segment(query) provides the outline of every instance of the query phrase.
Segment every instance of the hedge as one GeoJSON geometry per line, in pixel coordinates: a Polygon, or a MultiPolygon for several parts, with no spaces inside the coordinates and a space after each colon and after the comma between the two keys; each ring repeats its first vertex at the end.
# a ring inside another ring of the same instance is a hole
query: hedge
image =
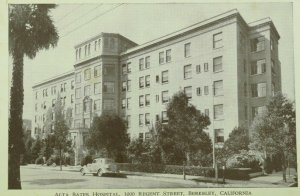
{"type": "MultiPolygon", "coordinates": [[[[215,169],[211,167],[184,166],[186,167],[178,165],[171,165],[153,164],[147,163],[141,164],[121,163],[117,163],[119,170],[123,171],[134,172],[158,173],[174,174],[178,174],[179,175],[183,174],[183,168],[184,168],[185,174],[188,175],[196,176],[213,177],[215,176],[215,169]]],[[[255,171],[249,168],[231,168],[225,170],[225,178],[227,179],[242,180],[249,180],[250,178],[249,174],[255,171]]],[[[223,170],[219,168],[218,171],[218,177],[221,178],[223,177],[223,170]]]]}

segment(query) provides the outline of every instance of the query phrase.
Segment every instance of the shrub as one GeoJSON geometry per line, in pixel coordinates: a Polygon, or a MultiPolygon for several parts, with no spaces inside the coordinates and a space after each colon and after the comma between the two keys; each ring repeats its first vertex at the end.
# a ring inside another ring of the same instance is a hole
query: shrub
{"type": "Polygon", "coordinates": [[[46,162],[47,167],[48,166],[53,165],[54,162],[55,164],[55,158],[51,156],[46,162]]]}
{"type": "Polygon", "coordinates": [[[258,155],[251,152],[245,151],[241,151],[241,153],[237,154],[235,154],[228,159],[226,165],[229,168],[250,168],[256,171],[261,171],[261,166],[263,162],[263,159],[259,156],[258,155]]]}
{"type": "Polygon", "coordinates": [[[38,157],[35,161],[35,164],[44,164],[44,161],[42,157],[38,157]]]}

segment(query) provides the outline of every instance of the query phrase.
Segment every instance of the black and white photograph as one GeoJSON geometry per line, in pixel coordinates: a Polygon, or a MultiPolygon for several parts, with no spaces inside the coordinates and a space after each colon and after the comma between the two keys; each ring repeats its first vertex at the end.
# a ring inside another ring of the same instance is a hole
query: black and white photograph
{"type": "Polygon", "coordinates": [[[295,69],[294,48],[294,2],[195,3],[130,3],[126,2],[86,3],[7,3],[8,46],[7,50],[8,68],[8,119],[7,150],[7,178],[7,190],[62,190],[52,196],[71,196],[72,192],[61,194],[66,190],[77,190],[74,196],[123,196],[122,194],[101,192],[102,188],[109,191],[124,189],[148,190],[148,192],[127,192],[124,196],[254,195],[249,188],[283,188],[295,190],[298,186],[296,128],[295,69]],[[225,191],[243,187],[242,193],[225,191]],[[80,189],[99,191],[79,194],[80,189]]]}

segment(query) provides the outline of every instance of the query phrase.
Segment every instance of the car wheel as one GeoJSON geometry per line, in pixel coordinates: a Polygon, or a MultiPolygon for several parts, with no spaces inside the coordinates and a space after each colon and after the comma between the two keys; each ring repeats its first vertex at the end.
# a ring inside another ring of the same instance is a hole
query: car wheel
{"type": "Polygon", "coordinates": [[[100,168],[97,173],[97,174],[100,178],[103,174],[102,170],[100,168]]]}
{"type": "Polygon", "coordinates": [[[80,171],[82,176],[86,175],[85,174],[84,169],[83,167],[80,171]]]}

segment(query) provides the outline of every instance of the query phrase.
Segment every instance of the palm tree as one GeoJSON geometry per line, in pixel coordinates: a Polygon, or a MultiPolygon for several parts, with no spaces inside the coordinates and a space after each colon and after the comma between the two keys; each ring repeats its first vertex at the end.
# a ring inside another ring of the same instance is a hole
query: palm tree
{"type": "Polygon", "coordinates": [[[10,92],[10,103],[9,126],[9,136],[8,151],[9,155],[8,160],[8,189],[21,189],[20,174],[20,153],[24,145],[23,142],[22,124],[23,102],[24,97],[23,92],[23,59],[25,55],[32,59],[34,58],[39,50],[46,49],[50,47],[55,47],[59,37],[52,20],[48,13],[50,9],[55,8],[55,5],[45,4],[9,4],[9,52],[13,59],[12,80],[10,92]]]}

